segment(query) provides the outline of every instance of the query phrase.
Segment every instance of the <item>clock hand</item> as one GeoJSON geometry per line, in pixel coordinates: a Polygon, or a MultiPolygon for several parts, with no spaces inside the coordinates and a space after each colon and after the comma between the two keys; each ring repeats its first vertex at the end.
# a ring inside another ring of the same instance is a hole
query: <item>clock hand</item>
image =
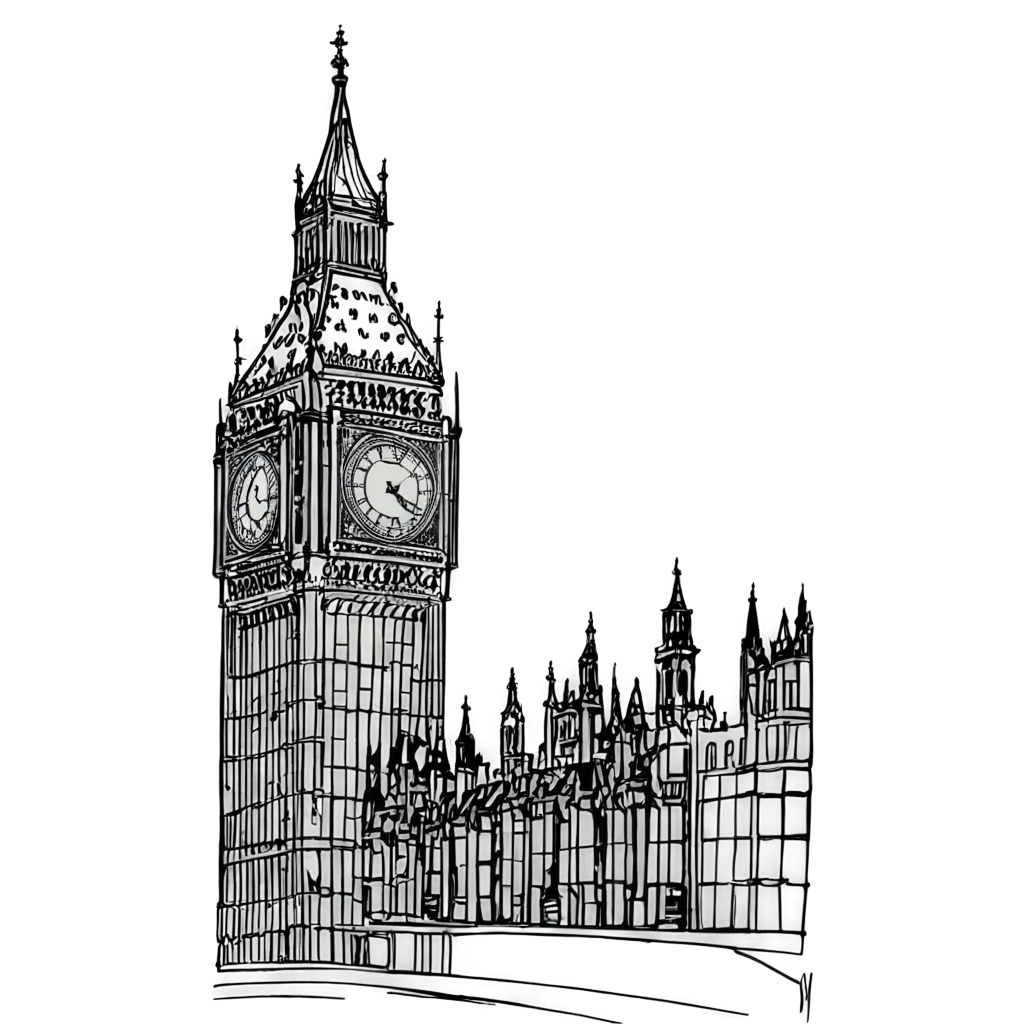
{"type": "Polygon", "coordinates": [[[386,492],[393,496],[398,502],[407,512],[414,513],[417,511],[416,505],[407,501],[400,493],[398,489],[393,483],[389,482],[386,486],[386,492]]]}

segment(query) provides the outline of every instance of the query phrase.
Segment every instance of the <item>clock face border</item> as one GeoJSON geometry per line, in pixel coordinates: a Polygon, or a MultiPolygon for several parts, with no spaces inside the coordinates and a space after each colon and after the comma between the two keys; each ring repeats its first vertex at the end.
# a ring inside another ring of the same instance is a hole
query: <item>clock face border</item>
{"type": "Polygon", "coordinates": [[[239,457],[235,467],[229,476],[227,491],[227,523],[229,538],[237,556],[250,554],[258,550],[270,541],[279,522],[280,510],[280,474],[276,461],[271,453],[265,449],[259,448],[239,457]],[[273,481],[277,492],[272,501],[266,517],[269,521],[263,532],[253,541],[244,540],[239,534],[236,523],[238,502],[235,493],[236,489],[247,474],[251,465],[259,459],[263,459],[265,471],[273,475],[273,481]]]}
{"type": "Polygon", "coordinates": [[[341,502],[344,513],[365,535],[375,541],[396,544],[412,544],[434,523],[440,500],[439,473],[436,461],[422,446],[405,437],[386,434],[370,433],[353,438],[343,459],[341,474],[341,502]],[[429,476],[432,492],[428,505],[414,526],[406,533],[395,535],[377,528],[360,510],[355,496],[353,477],[356,469],[368,450],[379,446],[385,446],[406,451],[422,464],[429,476]]]}

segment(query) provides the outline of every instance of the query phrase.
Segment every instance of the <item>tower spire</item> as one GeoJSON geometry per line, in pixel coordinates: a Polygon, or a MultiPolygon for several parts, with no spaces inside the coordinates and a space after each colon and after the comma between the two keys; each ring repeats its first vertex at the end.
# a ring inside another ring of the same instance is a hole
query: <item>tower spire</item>
{"type": "Polygon", "coordinates": [[[301,168],[301,164],[297,163],[295,171],[296,176],[294,180],[296,187],[296,192],[294,202],[296,226],[297,226],[302,212],[303,186],[303,176],[301,168]]]}
{"type": "Polygon", "coordinates": [[[588,625],[586,629],[586,643],[583,651],[579,659],[579,667],[580,695],[581,699],[596,698],[599,692],[598,683],[598,655],[594,639],[596,632],[591,611],[588,618],[588,625]]]}
{"type": "Polygon", "coordinates": [[[748,600],[748,613],[745,638],[744,639],[745,646],[751,649],[761,645],[761,640],[759,630],[758,617],[756,607],[755,584],[752,582],[750,593],[748,600]]]}
{"type": "Polygon", "coordinates": [[[435,296],[434,299],[434,357],[439,359],[441,354],[441,343],[444,339],[443,330],[443,325],[447,318],[441,306],[441,300],[435,296]]]}
{"type": "Polygon", "coordinates": [[[235,347],[235,353],[234,364],[235,370],[233,383],[233,387],[237,386],[240,376],[240,370],[243,360],[240,354],[240,349],[242,340],[237,325],[233,340],[235,347]]]}
{"type": "Polygon", "coordinates": [[[300,277],[333,266],[361,276],[381,278],[384,266],[382,219],[383,198],[369,184],[356,155],[348,104],[350,62],[348,36],[343,28],[332,33],[328,45],[328,87],[324,93],[321,124],[321,150],[304,185],[300,184],[296,213],[295,272],[300,277]]]}
{"type": "Polygon", "coordinates": [[[504,715],[520,707],[518,698],[514,667],[510,669],[510,675],[507,687],[508,694],[506,706],[504,710],[504,715]]]}

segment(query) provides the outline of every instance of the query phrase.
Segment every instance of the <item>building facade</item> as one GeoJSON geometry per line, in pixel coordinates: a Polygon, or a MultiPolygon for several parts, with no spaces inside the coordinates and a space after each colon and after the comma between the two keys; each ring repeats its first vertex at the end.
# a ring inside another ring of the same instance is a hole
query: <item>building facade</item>
{"type": "Polygon", "coordinates": [[[697,654],[677,563],[670,600],[662,615],[662,644],[655,650],[655,706],[648,712],[637,678],[624,711],[614,673],[606,716],[592,617],[578,664],[578,690],[566,680],[559,698],[551,665],[543,711],[543,740],[534,757],[525,751],[525,719],[512,672],[499,730],[501,762],[492,774],[477,751],[466,701],[453,768],[444,754],[405,737],[389,752],[386,771],[376,776],[366,805],[367,895],[363,903],[371,921],[398,923],[446,921],[459,925],[505,925],[780,932],[803,935],[806,903],[811,780],[812,620],[802,588],[792,628],[784,610],[776,639],[764,647],[752,587],[741,648],[738,722],[717,714],[713,698],[695,692],[697,654]]]}
{"type": "Polygon", "coordinates": [[[432,344],[421,341],[387,277],[388,218],[385,165],[372,184],[359,158],[346,95],[345,41],[340,29],[336,41],[333,106],[324,151],[307,186],[296,172],[293,278],[289,295],[266,328],[265,344],[243,372],[237,331],[235,375],[216,434],[214,572],[219,579],[222,614],[221,866],[218,922],[219,964],[302,961],[352,962],[361,958],[354,926],[364,922],[363,814],[375,750],[390,750],[402,736],[436,747],[442,730],[446,603],[456,558],[459,434],[456,390],[453,416],[445,415],[440,326],[432,344]]]}

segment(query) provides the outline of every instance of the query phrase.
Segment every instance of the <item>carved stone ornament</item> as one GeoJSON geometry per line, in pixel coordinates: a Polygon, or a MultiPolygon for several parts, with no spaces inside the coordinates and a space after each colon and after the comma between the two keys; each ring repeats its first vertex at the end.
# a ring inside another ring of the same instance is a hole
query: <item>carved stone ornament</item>
{"type": "Polygon", "coordinates": [[[224,424],[224,436],[233,441],[239,441],[275,426],[281,421],[287,399],[292,395],[288,389],[267,396],[259,401],[252,402],[231,411],[224,424]]]}
{"type": "MultiPolygon", "coordinates": [[[[394,545],[386,546],[374,543],[365,543],[347,538],[343,541],[332,541],[332,548],[335,554],[341,554],[343,550],[351,555],[364,556],[406,556],[429,562],[444,564],[445,554],[439,550],[409,545],[394,545]]],[[[417,545],[426,541],[420,536],[417,540],[417,545]]]]}
{"type": "Polygon", "coordinates": [[[397,302],[378,280],[354,278],[331,270],[328,277],[322,320],[317,333],[317,344],[326,367],[393,377],[407,377],[434,383],[440,381],[440,374],[399,309],[397,302]]]}
{"type": "Polygon", "coordinates": [[[330,391],[332,402],[343,409],[374,413],[382,413],[393,417],[440,422],[441,416],[441,400],[439,395],[416,388],[403,388],[396,385],[359,380],[345,380],[332,385],[330,391]]]}
{"type": "Polygon", "coordinates": [[[285,563],[277,563],[257,568],[236,577],[226,577],[228,601],[240,601],[255,597],[290,586],[295,577],[292,567],[285,563]]]}
{"type": "Polygon", "coordinates": [[[355,426],[363,426],[369,428],[401,429],[404,434],[440,441],[443,437],[442,428],[440,422],[435,422],[408,420],[397,422],[395,417],[386,415],[357,412],[345,412],[345,423],[355,426]]]}
{"type": "Polygon", "coordinates": [[[441,595],[443,569],[427,566],[405,565],[396,563],[333,557],[325,561],[322,571],[322,578],[325,583],[338,587],[350,587],[371,588],[376,591],[400,594],[413,594],[430,597],[441,595]]]}
{"type": "Polygon", "coordinates": [[[299,376],[305,368],[321,308],[321,303],[324,293],[324,281],[314,278],[297,281],[290,292],[288,305],[267,332],[266,344],[247,374],[231,393],[234,398],[245,398],[280,385],[299,376]]]}

